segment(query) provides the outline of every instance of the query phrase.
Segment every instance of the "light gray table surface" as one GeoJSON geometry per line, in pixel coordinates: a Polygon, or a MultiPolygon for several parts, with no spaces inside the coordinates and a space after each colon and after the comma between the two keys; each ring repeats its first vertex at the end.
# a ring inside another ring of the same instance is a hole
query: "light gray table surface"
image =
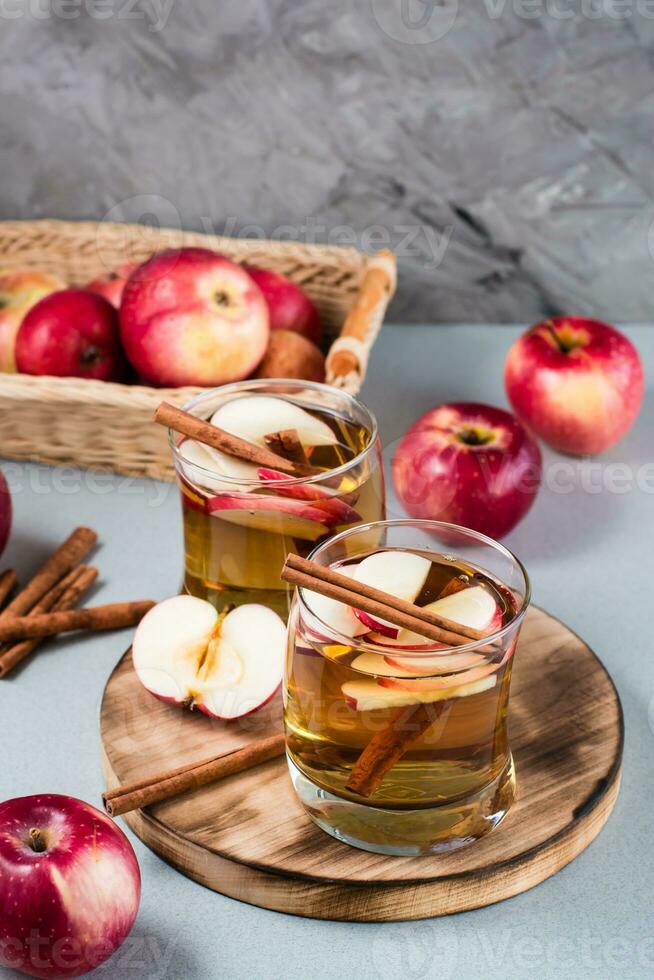
{"type": "MultiPolygon", "coordinates": [[[[648,392],[638,423],[619,445],[596,460],[572,460],[545,450],[545,482],[530,514],[505,540],[530,569],[536,602],[566,622],[594,647],[616,681],[626,716],[625,776],[616,808],[603,832],[573,864],[531,891],[494,906],[456,916],[413,923],[363,924],[314,921],[258,909],[208,891],[171,869],[130,834],[144,877],[141,909],[131,939],[98,973],[114,980],[235,978],[378,977],[439,978],[641,978],[654,971],[652,804],[654,796],[654,659],[652,652],[654,555],[654,400],[653,395],[654,327],[628,328],[646,363],[648,392]]],[[[93,599],[105,602],[148,596],[157,599],[176,593],[182,558],[179,500],[173,485],[8,462],[1,464],[12,487],[15,512],[13,534],[0,567],[14,566],[26,577],[76,524],[95,526],[102,542],[96,556],[102,577],[93,599]]],[[[3,748],[0,799],[42,792],[64,792],[98,805],[102,787],[97,719],[104,683],[131,638],[127,631],[51,642],[15,676],[0,683],[0,738],[3,748]]],[[[388,465],[395,442],[418,415],[446,400],[473,400],[506,406],[501,364],[518,327],[385,327],[375,349],[362,397],[378,416],[388,465]]],[[[391,496],[390,516],[402,515],[391,496]]]]}

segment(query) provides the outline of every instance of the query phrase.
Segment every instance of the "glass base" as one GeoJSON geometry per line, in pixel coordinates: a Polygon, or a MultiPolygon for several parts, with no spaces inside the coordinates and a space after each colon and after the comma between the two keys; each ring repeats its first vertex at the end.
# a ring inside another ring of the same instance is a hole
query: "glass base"
{"type": "Polygon", "coordinates": [[[515,797],[516,788],[514,767],[512,758],[499,777],[476,794],[453,804],[414,810],[402,810],[384,809],[340,798],[313,784],[287,756],[290,775],[296,794],[310,817],[319,827],[340,841],[367,851],[396,856],[414,856],[450,852],[475,842],[496,827],[507,813],[515,797]]]}

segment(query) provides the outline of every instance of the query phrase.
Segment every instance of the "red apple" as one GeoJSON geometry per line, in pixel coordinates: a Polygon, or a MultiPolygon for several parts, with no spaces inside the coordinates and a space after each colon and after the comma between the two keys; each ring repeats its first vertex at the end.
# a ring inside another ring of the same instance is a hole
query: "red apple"
{"type": "Polygon", "coordinates": [[[25,315],[39,300],[53,292],[66,288],[66,283],[57,277],[34,269],[0,270],[0,371],[12,373],[16,371],[15,352],[15,341],[21,323],[25,315]]]}
{"type": "Polygon", "coordinates": [[[243,379],[255,370],[265,354],[269,336],[269,317],[266,303],[258,287],[244,269],[218,253],[203,248],[181,248],[157,254],[133,273],[124,290],[120,313],[121,336],[129,361],[144,380],[154,385],[183,386],[187,385],[214,386],[243,379]]]}
{"type": "Polygon", "coordinates": [[[2,553],[7,543],[11,529],[12,517],[12,507],[9,489],[4,476],[0,471],[0,556],[2,553]]]}
{"type": "Polygon", "coordinates": [[[138,263],[128,263],[122,265],[117,269],[109,273],[105,276],[96,278],[86,286],[86,289],[101,295],[111,303],[116,309],[120,308],[124,288],[131,274],[138,267],[138,263]]]}
{"type": "Polygon", "coordinates": [[[500,537],[509,532],[528,511],[537,493],[541,475],[541,454],[537,444],[517,419],[505,410],[481,404],[461,402],[442,405],[425,414],[408,431],[400,442],[393,460],[393,479],[397,494],[409,514],[415,518],[440,520],[465,526],[494,537],[500,537]]]}
{"type": "Polygon", "coordinates": [[[117,315],[116,311],[106,299],[90,291],[79,289],[67,289],[52,294],[44,298],[29,311],[21,324],[16,341],[16,359],[18,370],[26,374],[71,377],[109,381],[120,381],[125,377],[126,366],[120,344],[117,315]]]}
{"type": "Polygon", "coordinates": [[[75,977],[86,973],[107,960],[126,938],[132,927],[139,907],[141,886],[139,867],[131,845],[122,831],[104,814],[84,802],[67,796],[48,794],[14,799],[0,804],[0,963],[32,976],[52,980],[75,977]]]}
{"type": "Polygon", "coordinates": [[[566,453],[581,455],[598,453],[615,444],[633,424],[641,407],[644,389],[643,367],[637,350],[629,340],[612,326],[591,319],[558,317],[535,325],[518,339],[509,350],[505,367],[505,384],[509,399],[518,416],[538,435],[552,447],[566,453]]]}
{"type": "Polygon", "coordinates": [[[274,271],[246,265],[246,269],[263,294],[269,309],[271,330],[283,330],[296,332],[304,336],[319,348],[322,338],[322,334],[318,309],[302,289],[284,276],[274,271]]]}

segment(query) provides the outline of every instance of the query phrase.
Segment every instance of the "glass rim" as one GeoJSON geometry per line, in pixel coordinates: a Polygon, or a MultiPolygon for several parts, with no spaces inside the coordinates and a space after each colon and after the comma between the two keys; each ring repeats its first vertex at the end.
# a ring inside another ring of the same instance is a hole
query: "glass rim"
{"type": "Polygon", "coordinates": [[[308,556],[313,561],[325,549],[350,536],[377,528],[404,527],[424,528],[429,531],[439,529],[462,533],[479,542],[490,546],[501,553],[517,566],[523,578],[525,587],[521,603],[514,617],[502,628],[478,640],[455,646],[425,646],[418,650],[397,646],[384,645],[368,642],[359,637],[350,637],[340,633],[316,614],[304,597],[302,587],[297,587],[298,600],[301,608],[306,611],[326,630],[328,641],[335,640],[339,645],[348,646],[354,649],[388,655],[392,653],[417,659],[425,655],[450,655],[452,651],[466,653],[500,640],[520,626],[529,607],[531,599],[531,581],[523,563],[511,550],[491,537],[467,527],[446,522],[406,518],[368,522],[344,530],[317,545],[308,556]]]}
{"type": "Polygon", "coordinates": [[[204,390],[185,403],[181,408],[188,412],[202,402],[219,392],[228,394],[269,385],[276,386],[293,387],[335,394],[347,404],[361,409],[366,417],[366,426],[369,437],[367,445],[354,457],[337,467],[313,475],[302,477],[288,476],[284,479],[264,480],[243,478],[225,475],[186,459],[174,439],[179,434],[168,427],[168,440],[175,461],[179,461],[184,465],[193,467],[210,478],[240,487],[283,487],[302,484],[320,483],[326,479],[341,475],[362,462],[375,448],[378,442],[379,432],[376,416],[361,400],[343,390],[327,384],[296,379],[273,378],[271,379],[248,379],[204,390]]]}

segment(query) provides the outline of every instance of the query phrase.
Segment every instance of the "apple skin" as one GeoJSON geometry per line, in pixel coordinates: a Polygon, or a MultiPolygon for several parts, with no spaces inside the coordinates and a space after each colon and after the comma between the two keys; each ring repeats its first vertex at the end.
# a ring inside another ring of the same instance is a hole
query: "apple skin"
{"type": "Polygon", "coordinates": [[[126,377],[127,368],[120,344],[116,311],[106,299],[87,290],[68,289],[51,294],[38,302],[28,313],[21,324],[16,341],[16,362],[19,371],[26,374],[81,378],[108,381],[121,381],[126,377]]]}
{"type": "Polygon", "coordinates": [[[240,380],[252,374],[265,354],[270,333],[268,308],[262,293],[244,269],[218,253],[203,248],[180,248],[159,253],[134,271],[124,289],[120,312],[121,337],[128,359],[140,377],[152,385],[178,387],[187,385],[209,387],[240,380]]]}
{"type": "Polygon", "coordinates": [[[141,886],[139,867],[132,847],[124,833],[104,814],[82,801],[62,795],[46,794],[15,799],[0,803],[0,963],[44,980],[76,977],[93,969],[110,957],[126,938],[134,923],[140,902],[141,886]],[[41,831],[46,850],[39,853],[30,846],[29,835],[32,827],[41,831]]]}
{"type": "Polygon", "coordinates": [[[638,352],[632,343],[612,326],[598,321],[575,317],[559,317],[534,325],[511,346],[505,364],[505,384],[508,397],[517,415],[552,448],[568,454],[583,455],[599,453],[614,445],[629,429],[639,413],[644,393],[644,372],[638,352]]]}
{"type": "Polygon", "coordinates": [[[281,274],[254,266],[246,265],[246,269],[261,291],[268,306],[270,317],[270,327],[272,331],[281,330],[292,331],[304,336],[316,346],[320,347],[322,339],[322,332],[318,310],[314,304],[300,287],[281,274]]]}
{"type": "Polygon", "coordinates": [[[12,506],[10,492],[4,476],[0,471],[0,556],[2,553],[7,543],[11,529],[12,519],[12,506]]]}
{"type": "Polygon", "coordinates": [[[496,538],[505,535],[522,519],[532,505],[540,484],[542,465],[540,449],[533,438],[515,417],[502,409],[477,403],[462,402],[442,405],[425,414],[413,424],[399,443],[392,464],[393,480],[398,497],[409,514],[414,518],[444,521],[464,526],[496,538]]]}
{"type": "Polygon", "coordinates": [[[34,269],[0,270],[0,372],[16,373],[15,348],[16,336],[24,316],[37,302],[49,294],[66,288],[66,283],[57,277],[34,269]]]}
{"type": "Polygon", "coordinates": [[[87,284],[86,289],[102,296],[110,302],[114,308],[119,309],[121,304],[122,297],[126,283],[131,275],[138,266],[138,263],[127,263],[119,267],[104,277],[99,277],[87,284]]]}

